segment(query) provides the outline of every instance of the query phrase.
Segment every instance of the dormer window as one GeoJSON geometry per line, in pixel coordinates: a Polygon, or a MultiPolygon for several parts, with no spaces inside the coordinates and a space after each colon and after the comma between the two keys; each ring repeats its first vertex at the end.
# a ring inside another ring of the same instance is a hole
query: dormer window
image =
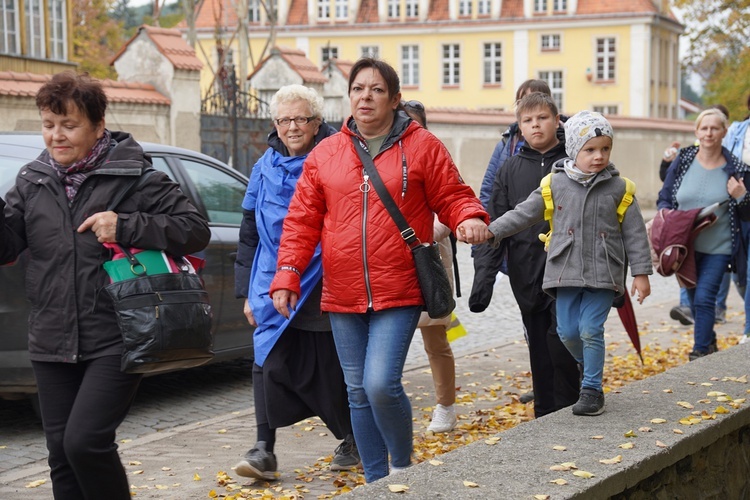
{"type": "Polygon", "coordinates": [[[344,20],[348,19],[348,0],[335,0],[335,11],[337,20],[344,20]]]}
{"type": "Polygon", "coordinates": [[[317,0],[317,14],[318,19],[330,19],[330,5],[329,0],[317,0]]]}
{"type": "Polygon", "coordinates": [[[419,0],[406,0],[406,18],[415,18],[419,16],[419,0]]]}
{"type": "Polygon", "coordinates": [[[534,0],[534,13],[546,13],[547,11],[547,0],[534,0]]]}
{"type": "Polygon", "coordinates": [[[459,0],[459,7],[458,12],[459,16],[464,17],[471,16],[472,12],[472,0],[459,0]]]}
{"type": "Polygon", "coordinates": [[[481,16],[485,16],[490,14],[490,7],[491,3],[490,0],[478,0],[477,3],[478,11],[478,15],[481,16]]]}
{"type": "Polygon", "coordinates": [[[553,11],[556,12],[563,12],[567,11],[567,0],[553,0],[553,11]]]}
{"type": "Polygon", "coordinates": [[[400,18],[400,0],[388,0],[388,18],[400,18]]]}

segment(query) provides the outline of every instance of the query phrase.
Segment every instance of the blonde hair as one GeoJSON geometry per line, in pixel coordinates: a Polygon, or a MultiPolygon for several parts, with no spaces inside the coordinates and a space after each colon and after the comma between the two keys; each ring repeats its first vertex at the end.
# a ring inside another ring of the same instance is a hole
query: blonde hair
{"type": "Polygon", "coordinates": [[[307,102],[310,108],[313,118],[322,118],[324,100],[314,89],[297,84],[292,84],[281,87],[274,95],[270,103],[270,112],[272,119],[276,119],[279,105],[301,100],[307,102]]]}
{"type": "Polygon", "coordinates": [[[698,130],[703,119],[708,116],[718,116],[725,130],[729,129],[728,128],[728,121],[727,117],[721,110],[714,108],[710,108],[701,112],[698,116],[695,121],[695,130],[698,130]]]}

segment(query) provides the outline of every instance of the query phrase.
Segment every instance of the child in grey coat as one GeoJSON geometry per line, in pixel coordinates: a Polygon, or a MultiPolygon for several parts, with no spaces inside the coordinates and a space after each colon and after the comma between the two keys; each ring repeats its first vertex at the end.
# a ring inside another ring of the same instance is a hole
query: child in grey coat
{"type": "MultiPolygon", "coordinates": [[[[602,379],[605,354],[604,343],[604,325],[614,298],[625,293],[625,273],[629,262],[634,279],[630,295],[637,293],[639,304],[651,293],[648,275],[653,273],[646,230],[637,201],[633,200],[620,223],[616,212],[626,192],[626,183],[609,159],[613,143],[613,128],[601,114],[583,110],[564,123],[567,158],[554,163],[550,185],[554,210],[551,222],[552,229],[543,283],[544,292],[556,297],[557,332],[563,343],[584,369],[579,400],[571,409],[575,415],[600,415],[604,410],[602,379]]],[[[531,194],[528,199],[490,224],[489,230],[494,236],[494,244],[544,219],[545,205],[541,186],[531,194]]]]}

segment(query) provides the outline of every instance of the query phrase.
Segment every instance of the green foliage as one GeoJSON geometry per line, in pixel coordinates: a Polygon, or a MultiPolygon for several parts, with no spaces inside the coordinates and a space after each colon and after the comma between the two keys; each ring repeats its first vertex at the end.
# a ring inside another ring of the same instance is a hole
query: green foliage
{"type": "Polygon", "coordinates": [[[681,10],[683,23],[687,26],[685,35],[690,43],[686,58],[683,62],[686,67],[701,76],[706,82],[706,91],[703,101],[709,104],[722,104],[728,107],[732,120],[743,118],[747,113],[747,97],[750,87],[747,82],[750,75],[750,50],[747,42],[750,38],[750,0],[673,0],[673,4],[681,10]]]}
{"type": "Polygon", "coordinates": [[[712,104],[723,104],[730,110],[730,121],[742,120],[748,113],[747,99],[750,88],[748,81],[750,77],[750,51],[744,50],[740,56],[724,62],[717,67],[717,71],[709,80],[706,87],[705,101],[712,104]]]}
{"type": "Polygon", "coordinates": [[[72,34],[73,48],[72,61],[80,63],[80,71],[85,71],[98,78],[112,78],[116,77],[114,69],[110,64],[111,59],[124,43],[122,25],[109,16],[114,0],[72,0],[73,25],[72,34]]]}

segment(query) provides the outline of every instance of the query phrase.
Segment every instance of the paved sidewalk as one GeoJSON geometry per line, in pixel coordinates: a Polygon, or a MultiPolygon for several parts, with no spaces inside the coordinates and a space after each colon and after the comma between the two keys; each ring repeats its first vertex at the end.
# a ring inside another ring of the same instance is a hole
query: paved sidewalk
{"type": "MultiPolygon", "coordinates": [[[[206,499],[213,489],[217,495],[227,495],[226,488],[217,484],[217,473],[222,470],[241,485],[253,489],[263,488],[265,483],[256,484],[236,476],[231,468],[255,441],[254,414],[248,409],[152,434],[121,444],[120,449],[136,498],[165,499],[206,499]]],[[[335,493],[342,486],[353,486],[364,481],[361,475],[349,473],[329,473],[326,463],[339,443],[318,419],[312,419],[278,431],[276,449],[280,474],[279,481],[270,484],[267,498],[280,497],[285,490],[311,500],[335,493]]],[[[459,429],[466,433],[478,411],[503,405],[522,392],[529,390],[528,355],[525,343],[520,337],[514,341],[501,341],[496,347],[457,358],[456,365],[460,421],[459,429]]],[[[659,344],[666,346],[686,335],[690,330],[669,319],[668,314],[677,294],[669,292],[651,297],[644,306],[635,305],[636,315],[642,331],[641,344],[659,344]]],[[[44,462],[0,475],[0,498],[11,499],[31,498],[45,500],[52,498],[47,466],[44,462]],[[27,488],[28,483],[46,479],[44,484],[33,489],[27,488]]],[[[434,397],[431,375],[427,366],[418,363],[407,366],[404,376],[405,387],[413,403],[415,436],[425,434],[434,397]]],[[[744,320],[742,303],[736,292],[731,290],[726,324],[717,326],[719,336],[733,336],[742,332],[744,320]]],[[[614,309],[607,323],[607,341],[609,345],[619,344],[614,353],[609,350],[608,361],[612,355],[633,352],[614,309]]],[[[460,442],[462,432],[452,435],[460,442]]]]}

